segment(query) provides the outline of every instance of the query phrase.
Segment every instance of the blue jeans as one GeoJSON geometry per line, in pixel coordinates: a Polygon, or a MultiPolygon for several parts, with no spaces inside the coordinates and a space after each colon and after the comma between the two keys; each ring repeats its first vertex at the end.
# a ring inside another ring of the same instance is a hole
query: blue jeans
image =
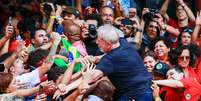
{"type": "Polygon", "coordinates": [[[140,98],[134,99],[129,99],[125,96],[124,95],[120,96],[119,95],[115,101],[153,101],[153,97],[152,92],[148,91],[144,93],[143,96],[138,97],[140,98]]]}

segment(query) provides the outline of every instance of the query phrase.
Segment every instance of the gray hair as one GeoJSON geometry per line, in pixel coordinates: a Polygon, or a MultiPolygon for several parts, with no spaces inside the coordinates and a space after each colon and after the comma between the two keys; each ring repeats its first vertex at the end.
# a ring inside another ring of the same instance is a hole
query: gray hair
{"type": "Polygon", "coordinates": [[[111,44],[115,44],[118,43],[119,39],[119,37],[115,29],[116,28],[111,25],[107,24],[102,26],[101,26],[97,29],[98,35],[98,37],[102,38],[104,40],[113,43],[111,44]]]}

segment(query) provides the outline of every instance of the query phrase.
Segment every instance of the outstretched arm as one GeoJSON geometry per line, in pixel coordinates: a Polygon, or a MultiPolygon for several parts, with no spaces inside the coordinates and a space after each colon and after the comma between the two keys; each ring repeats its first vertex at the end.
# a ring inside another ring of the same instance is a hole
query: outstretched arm
{"type": "Polygon", "coordinates": [[[167,12],[166,14],[169,4],[170,0],[165,0],[160,10],[161,15],[166,16],[167,12]]]}
{"type": "Polygon", "coordinates": [[[175,80],[155,80],[157,81],[152,81],[155,83],[159,85],[166,86],[174,88],[179,88],[184,87],[183,83],[181,81],[175,80]]]}
{"type": "Polygon", "coordinates": [[[195,17],[191,9],[185,4],[183,0],[176,0],[178,4],[182,6],[186,12],[190,20],[190,21],[195,22],[195,17]]]}
{"type": "Polygon", "coordinates": [[[196,25],[193,32],[192,37],[192,43],[197,43],[197,40],[200,29],[201,23],[201,10],[198,14],[197,12],[196,23],[196,25]]]}

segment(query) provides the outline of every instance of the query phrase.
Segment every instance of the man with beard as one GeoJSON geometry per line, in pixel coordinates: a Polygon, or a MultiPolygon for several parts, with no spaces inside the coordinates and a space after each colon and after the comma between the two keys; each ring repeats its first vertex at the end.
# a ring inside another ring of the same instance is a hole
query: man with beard
{"type": "Polygon", "coordinates": [[[42,29],[37,29],[33,35],[31,35],[32,40],[31,38],[31,40],[33,44],[34,47],[37,48],[48,43],[49,41],[48,34],[45,30],[41,28],[42,29]]]}
{"type": "Polygon", "coordinates": [[[108,76],[108,77],[112,83],[116,87],[115,96],[115,101],[134,101],[132,100],[139,101],[152,101],[152,92],[150,88],[151,84],[151,80],[152,78],[144,66],[143,62],[139,55],[137,53],[126,41],[119,37],[113,26],[109,25],[105,25],[98,28],[98,36],[96,42],[102,52],[107,53],[101,59],[97,65],[95,70],[92,76],[92,81],[96,81],[97,80],[104,75],[108,76]]]}

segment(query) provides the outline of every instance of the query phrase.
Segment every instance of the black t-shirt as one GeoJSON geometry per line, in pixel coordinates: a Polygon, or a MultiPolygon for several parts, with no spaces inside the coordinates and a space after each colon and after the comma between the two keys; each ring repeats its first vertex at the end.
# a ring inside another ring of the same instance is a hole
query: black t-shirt
{"type": "Polygon", "coordinates": [[[135,98],[135,99],[143,95],[145,92],[150,90],[152,77],[148,72],[144,66],[143,62],[141,58],[138,54],[129,44],[126,40],[121,38],[120,41],[120,45],[118,48],[114,49],[109,53],[102,58],[97,66],[97,69],[101,70],[104,74],[105,75],[109,76],[108,77],[117,89],[117,95],[123,95],[129,97],[135,98]]]}
{"type": "Polygon", "coordinates": [[[95,41],[95,39],[93,40],[86,40],[85,43],[86,48],[88,55],[99,56],[97,55],[102,55],[103,54],[100,50],[98,46],[95,41]]]}

